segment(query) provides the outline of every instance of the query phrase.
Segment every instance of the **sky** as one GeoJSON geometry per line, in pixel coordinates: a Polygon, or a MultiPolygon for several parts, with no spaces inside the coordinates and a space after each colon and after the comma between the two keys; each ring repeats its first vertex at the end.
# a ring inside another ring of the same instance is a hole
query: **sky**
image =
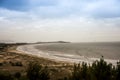
{"type": "Polygon", "coordinates": [[[103,42],[120,41],[120,0],[0,0],[0,41],[7,41],[26,42],[49,41],[62,41],[81,42],[103,42]]]}

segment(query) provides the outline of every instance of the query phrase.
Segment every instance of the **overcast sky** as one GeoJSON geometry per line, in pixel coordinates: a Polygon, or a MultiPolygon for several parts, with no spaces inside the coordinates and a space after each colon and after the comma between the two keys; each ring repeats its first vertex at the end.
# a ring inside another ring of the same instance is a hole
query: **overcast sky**
{"type": "Polygon", "coordinates": [[[82,42],[111,41],[120,41],[120,0],[0,0],[0,40],[4,40],[23,41],[29,42],[34,41],[34,42],[38,41],[56,41],[60,40],[76,42],[82,42]]]}

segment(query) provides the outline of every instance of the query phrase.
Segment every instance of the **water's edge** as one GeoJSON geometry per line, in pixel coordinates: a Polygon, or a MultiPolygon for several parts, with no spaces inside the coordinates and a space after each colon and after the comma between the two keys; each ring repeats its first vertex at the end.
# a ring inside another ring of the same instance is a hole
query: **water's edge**
{"type": "MultiPolygon", "coordinates": [[[[95,58],[84,57],[86,56],[71,55],[65,54],[64,55],[59,53],[54,53],[54,54],[41,51],[35,48],[36,45],[25,45],[23,46],[19,46],[18,45],[17,50],[23,52],[27,54],[34,55],[40,57],[42,57],[57,61],[61,61],[73,63],[77,63],[86,62],[87,64],[91,64],[92,63],[96,60],[101,60],[98,58],[93,57],[95,58]]],[[[118,60],[106,59],[104,60],[108,63],[112,63],[113,65],[117,65],[115,64],[119,61],[118,60]]]]}

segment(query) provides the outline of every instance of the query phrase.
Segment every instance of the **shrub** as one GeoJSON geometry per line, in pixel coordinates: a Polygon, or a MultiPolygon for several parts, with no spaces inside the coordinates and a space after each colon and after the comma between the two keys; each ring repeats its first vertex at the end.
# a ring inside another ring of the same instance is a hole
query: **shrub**
{"type": "Polygon", "coordinates": [[[117,66],[116,73],[116,80],[120,80],[120,62],[117,62],[117,66]]]}
{"type": "Polygon", "coordinates": [[[100,61],[95,61],[92,65],[91,73],[93,74],[94,79],[99,80],[111,80],[112,78],[112,72],[111,74],[112,70],[112,64],[106,64],[108,63],[103,60],[105,59],[100,59],[100,61]]]}
{"type": "Polygon", "coordinates": [[[10,73],[6,72],[0,71],[0,80],[13,80],[14,79],[12,75],[10,73]]]}
{"type": "Polygon", "coordinates": [[[21,77],[21,73],[20,72],[16,72],[14,75],[15,78],[19,79],[21,77]]]}
{"type": "Polygon", "coordinates": [[[0,63],[0,66],[3,66],[3,63],[0,63]]]}
{"type": "Polygon", "coordinates": [[[23,66],[22,62],[18,62],[20,61],[16,62],[10,62],[12,66],[23,66]]]}
{"type": "Polygon", "coordinates": [[[42,65],[40,65],[37,63],[31,63],[33,62],[29,63],[27,71],[27,76],[29,79],[30,80],[49,80],[50,76],[49,77],[49,72],[47,68],[48,67],[42,67],[42,65]]]}
{"type": "Polygon", "coordinates": [[[89,74],[89,68],[88,68],[86,63],[83,62],[82,65],[78,64],[74,64],[72,75],[70,79],[71,80],[89,80],[90,79],[89,74]]]}
{"type": "Polygon", "coordinates": [[[118,62],[116,67],[111,64],[107,64],[106,60],[105,62],[103,58],[101,58],[100,61],[97,61],[93,62],[92,66],[87,66],[87,64],[83,62],[82,65],[78,64],[74,64],[72,72],[72,75],[67,79],[65,80],[120,80],[120,62],[118,62]]]}
{"type": "Polygon", "coordinates": [[[22,62],[16,62],[15,65],[18,66],[23,66],[22,62]]]}

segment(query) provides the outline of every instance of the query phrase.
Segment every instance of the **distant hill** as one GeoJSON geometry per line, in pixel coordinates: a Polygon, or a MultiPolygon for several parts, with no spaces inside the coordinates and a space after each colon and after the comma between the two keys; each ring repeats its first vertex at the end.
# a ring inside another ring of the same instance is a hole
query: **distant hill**
{"type": "Polygon", "coordinates": [[[36,42],[36,44],[47,43],[69,43],[71,42],[63,41],[52,41],[50,42],[36,42]]]}

